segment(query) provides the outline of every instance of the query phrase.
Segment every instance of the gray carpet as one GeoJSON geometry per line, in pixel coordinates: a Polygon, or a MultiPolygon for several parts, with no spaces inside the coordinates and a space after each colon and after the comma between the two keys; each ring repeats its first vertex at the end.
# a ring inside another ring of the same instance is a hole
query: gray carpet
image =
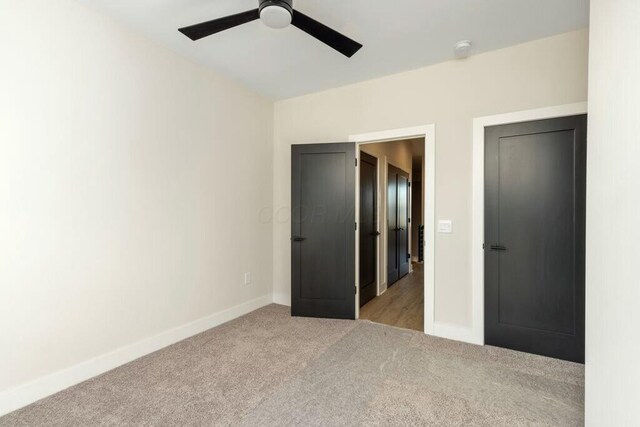
{"type": "Polygon", "coordinates": [[[570,426],[583,424],[584,369],[582,365],[495,348],[474,346],[426,336],[421,333],[360,321],[291,318],[287,307],[272,305],[135,361],[1,418],[0,426],[33,425],[312,425],[379,425],[496,426],[541,425],[570,426]]]}

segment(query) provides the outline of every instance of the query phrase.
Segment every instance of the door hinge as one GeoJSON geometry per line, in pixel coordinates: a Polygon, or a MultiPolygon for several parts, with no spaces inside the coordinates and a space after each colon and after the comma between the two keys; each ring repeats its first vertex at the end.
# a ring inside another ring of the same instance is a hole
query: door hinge
{"type": "Polygon", "coordinates": [[[408,223],[411,223],[411,218],[408,218],[408,223]]]}
{"type": "Polygon", "coordinates": [[[355,229],[357,232],[358,228],[358,225],[356,221],[355,225],[355,229]]]}
{"type": "Polygon", "coordinates": [[[355,290],[355,294],[359,293],[358,292],[358,289],[356,285],[354,288],[355,290]]]}
{"type": "Polygon", "coordinates": [[[359,166],[358,165],[358,160],[356,157],[355,162],[355,167],[359,166]]]}
{"type": "Polygon", "coordinates": [[[409,189],[411,186],[411,182],[407,182],[409,189]]]}
{"type": "Polygon", "coordinates": [[[409,253],[407,253],[407,260],[410,260],[411,258],[411,254],[409,253]]]}

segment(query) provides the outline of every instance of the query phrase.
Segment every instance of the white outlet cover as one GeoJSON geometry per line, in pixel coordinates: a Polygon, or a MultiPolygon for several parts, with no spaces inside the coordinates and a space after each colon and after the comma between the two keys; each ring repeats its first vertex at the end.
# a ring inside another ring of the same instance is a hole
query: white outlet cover
{"type": "Polygon", "coordinates": [[[450,220],[439,220],[438,223],[438,233],[452,233],[452,221],[450,220]]]}
{"type": "Polygon", "coordinates": [[[250,272],[246,272],[244,275],[244,283],[245,285],[249,285],[251,282],[251,274],[250,272]]]}

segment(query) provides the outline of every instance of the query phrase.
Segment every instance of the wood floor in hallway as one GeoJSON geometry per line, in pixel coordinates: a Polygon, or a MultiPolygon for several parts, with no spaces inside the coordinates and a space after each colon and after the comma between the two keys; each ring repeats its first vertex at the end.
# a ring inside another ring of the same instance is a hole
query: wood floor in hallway
{"type": "Polygon", "coordinates": [[[371,300],[360,309],[360,319],[366,320],[402,328],[420,331],[424,331],[424,293],[423,264],[414,264],[412,272],[397,282],[381,295],[371,300]]]}

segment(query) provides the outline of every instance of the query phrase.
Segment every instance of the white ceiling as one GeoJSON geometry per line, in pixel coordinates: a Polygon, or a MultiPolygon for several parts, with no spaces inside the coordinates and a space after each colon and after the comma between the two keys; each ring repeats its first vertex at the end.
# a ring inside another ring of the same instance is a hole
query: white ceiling
{"type": "Polygon", "coordinates": [[[190,59],[207,66],[273,99],[281,99],[417,68],[452,59],[454,42],[467,38],[473,41],[473,53],[488,51],[588,26],[589,0],[294,0],[294,8],[362,43],[364,47],[352,58],[348,59],[292,26],[282,30],[274,30],[257,21],[193,42],[178,32],[177,28],[256,8],[259,0],[79,0],[84,4],[113,16],[116,20],[190,59]]]}

